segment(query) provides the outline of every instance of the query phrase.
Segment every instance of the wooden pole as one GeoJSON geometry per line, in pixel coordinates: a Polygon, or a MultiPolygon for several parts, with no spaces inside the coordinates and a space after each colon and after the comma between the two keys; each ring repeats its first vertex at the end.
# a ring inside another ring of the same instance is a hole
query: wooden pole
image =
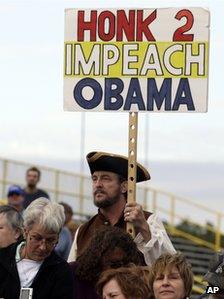
{"type": "MultiPolygon", "coordinates": [[[[138,120],[138,113],[136,112],[130,112],[129,115],[129,141],[128,162],[128,192],[127,203],[131,203],[136,201],[136,173],[137,165],[136,167],[137,155],[137,140],[138,120]]],[[[135,236],[135,232],[134,228],[133,223],[127,222],[126,231],[134,238],[135,236]]]]}

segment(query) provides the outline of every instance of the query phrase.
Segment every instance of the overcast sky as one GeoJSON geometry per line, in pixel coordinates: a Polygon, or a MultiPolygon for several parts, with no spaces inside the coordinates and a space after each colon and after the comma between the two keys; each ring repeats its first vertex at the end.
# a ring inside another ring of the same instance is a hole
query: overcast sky
{"type": "Polygon", "coordinates": [[[202,114],[184,114],[144,113],[139,115],[138,158],[141,162],[147,161],[148,165],[152,164],[152,179],[152,184],[202,201],[206,198],[206,205],[212,196],[220,208],[224,190],[223,184],[224,146],[224,102],[223,98],[224,42],[224,1],[213,0],[209,1],[143,1],[139,0],[135,1],[76,1],[38,0],[20,1],[0,0],[0,78],[1,82],[0,97],[1,104],[0,115],[0,157],[56,166],[76,171],[79,164],[67,161],[79,161],[81,157],[90,151],[97,150],[127,154],[128,150],[128,115],[124,113],[85,113],[85,119],[86,123],[84,153],[81,153],[81,112],[63,112],[63,54],[64,32],[64,9],[81,7],[86,8],[99,7],[130,7],[149,8],[178,6],[179,7],[192,6],[209,8],[211,14],[210,39],[209,86],[208,113],[202,114]],[[146,116],[148,120],[148,132],[146,135],[146,116]],[[179,167],[172,168],[173,163],[179,167]],[[182,165],[189,165],[185,169],[182,165]]]}

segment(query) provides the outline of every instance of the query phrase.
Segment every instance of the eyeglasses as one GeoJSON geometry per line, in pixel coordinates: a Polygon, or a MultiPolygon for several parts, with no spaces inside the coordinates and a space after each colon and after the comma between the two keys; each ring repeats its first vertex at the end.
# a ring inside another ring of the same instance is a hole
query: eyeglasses
{"type": "Polygon", "coordinates": [[[30,239],[30,240],[34,245],[39,246],[43,244],[44,241],[46,247],[50,248],[54,246],[58,243],[58,237],[57,239],[53,238],[43,238],[42,236],[38,235],[30,235],[28,232],[30,239]]]}

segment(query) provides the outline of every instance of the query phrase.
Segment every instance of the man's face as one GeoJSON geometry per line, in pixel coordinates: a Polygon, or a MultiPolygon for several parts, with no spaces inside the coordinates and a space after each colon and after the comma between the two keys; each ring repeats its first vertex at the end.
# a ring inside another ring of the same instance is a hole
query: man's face
{"type": "Polygon", "coordinates": [[[39,176],[38,172],[30,170],[31,171],[28,171],[26,176],[27,186],[33,188],[34,186],[35,188],[39,180],[39,176]]]}
{"type": "Polygon", "coordinates": [[[6,247],[15,242],[16,242],[19,235],[19,232],[14,230],[13,229],[8,223],[6,215],[4,213],[0,213],[0,248],[2,248],[6,247]]]}
{"type": "Polygon", "coordinates": [[[14,193],[8,196],[8,201],[9,205],[16,206],[14,207],[21,206],[24,200],[24,197],[21,195],[14,193]]]}
{"type": "Polygon", "coordinates": [[[126,182],[122,182],[122,184],[119,180],[119,176],[116,174],[112,172],[106,171],[95,171],[92,176],[92,183],[93,191],[94,203],[97,207],[102,208],[110,207],[111,206],[120,200],[121,195],[127,191],[126,188],[126,182]]]}

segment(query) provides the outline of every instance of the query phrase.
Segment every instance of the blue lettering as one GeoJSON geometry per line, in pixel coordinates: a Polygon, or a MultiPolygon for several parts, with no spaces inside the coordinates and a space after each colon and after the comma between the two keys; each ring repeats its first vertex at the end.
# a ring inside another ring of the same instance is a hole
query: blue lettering
{"type": "Polygon", "coordinates": [[[187,109],[190,110],[195,110],[190,88],[188,79],[186,78],[181,78],[179,83],[177,91],[173,105],[172,110],[176,111],[177,110],[178,110],[180,105],[187,105],[187,109]]]}
{"type": "Polygon", "coordinates": [[[119,110],[123,104],[123,98],[120,93],[123,91],[124,85],[123,81],[121,79],[117,78],[106,78],[105,81],[105,98],[104,109],[107,110],[119,110]],[[116,99],[116,100],[112,102],[112,99],[116,99]],[[115,85],[115,89],[114,87],[115,85]]]}
{"type": "Polygon", "coordinates": [[[126,99],[124,107],[124,110],[130,110],[132,104],[137,104],[139,110],[145,110],[145,106],[142,95],[141,90],[140,83],[139,85],[139,80],[136,78],[132,78],[130,82],[130,83],[126,99]]]}
{"type": "Polygon", "coordinates": [[[148,80],[147,91],[148,95],[147,96],[147,110],[149,111],[153,111],[154,109],[154,101],[156,105],[158,110],[160,110],[161,107],[164,101],[165,101],[165,111],[170,111],[171,109],[171,93],[172,79],[170,78],[165,78],[159,91],[158,91],[156,83],[156,80],[153,78],[149,78],[148,80]]]}
{"type": "Polygon", "coordinates": [[[78,104],[81,107],[85,109],[92,109],[98,106],[100,103],[102,99],[102,90],[101,86],[95,79],[89,78],[83,78],[85,79],[81,79],[76,85],[73,91],[73,95],[75,100],[78,104]],[[94,93],[93,97],[89,100],[86,100],[83,96],[82,92],[84,87],[90,87],[93,89],[94,93]]]}

